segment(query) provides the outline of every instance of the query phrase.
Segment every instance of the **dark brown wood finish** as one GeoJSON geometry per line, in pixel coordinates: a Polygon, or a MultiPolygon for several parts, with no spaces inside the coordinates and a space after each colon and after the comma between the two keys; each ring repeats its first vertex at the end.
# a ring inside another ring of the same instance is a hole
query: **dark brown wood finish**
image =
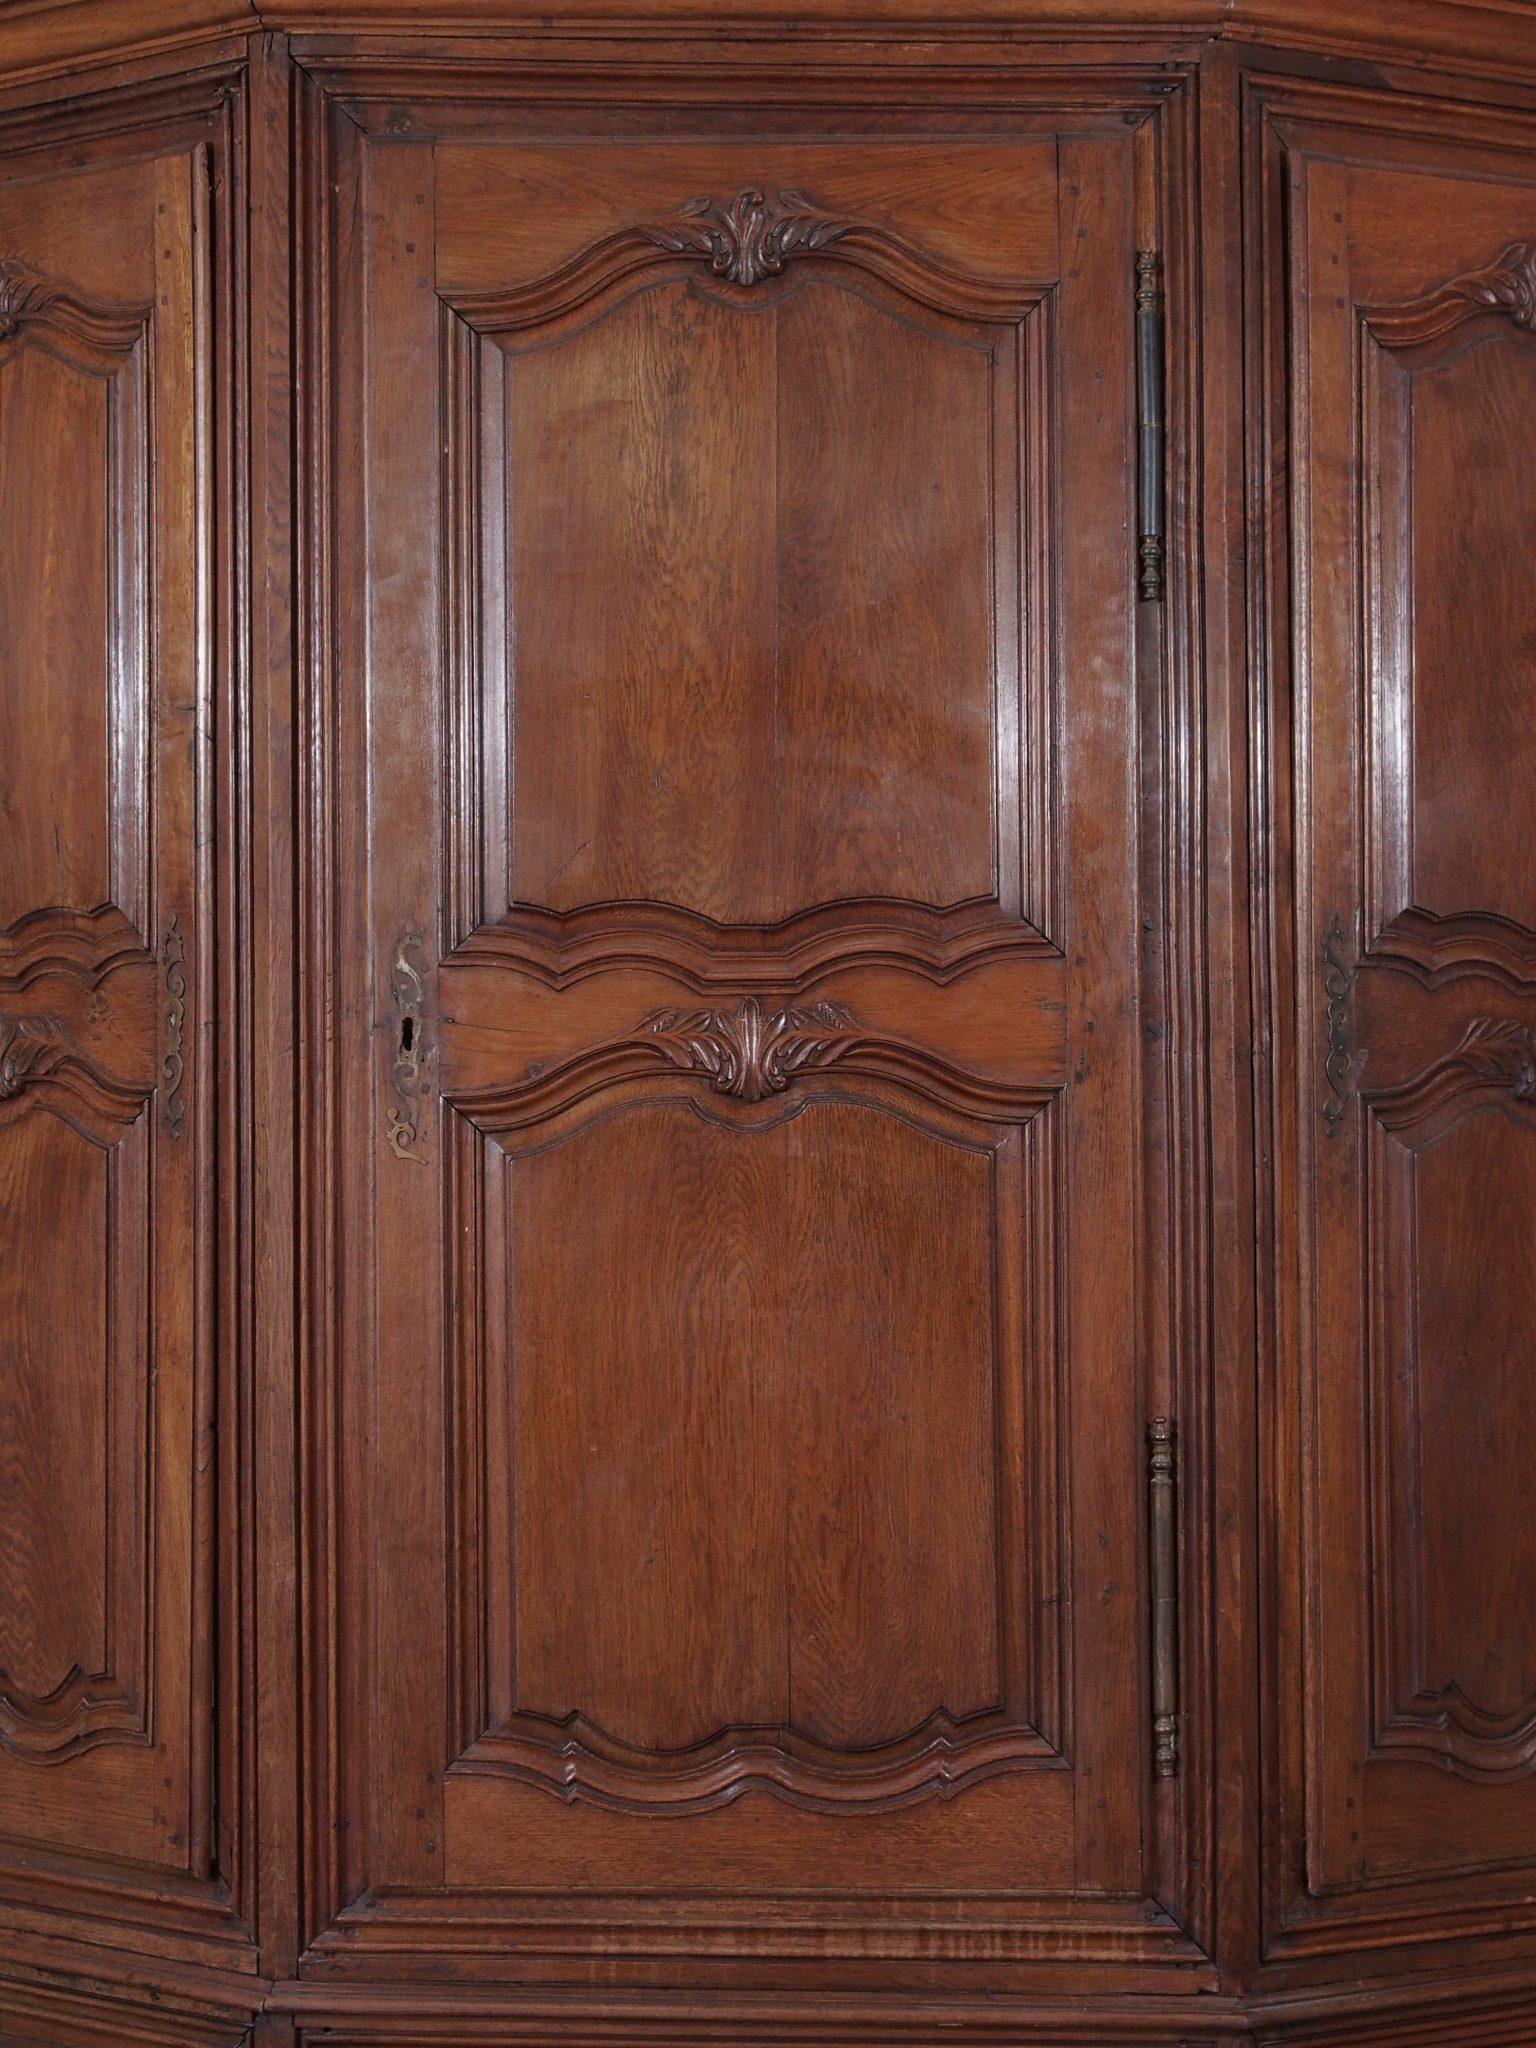
{"type": "Polygon", "coordinates": [[[744,1952],[716,1916],[747,1926],[814,1892],[849,1932],[878,1919],[888,1956],[934,1954],[938,1897],[1002,1893],[1023,1941],[1035,1900],[1071,1893],[1113,1946],[1134,1926],[1150,1774],[1142,1656],[1136,1261],[1115,1260],[1073,1285],[1083,1235],[1139,1236],[1136,691],[1088,683],[1136,676],[1126,552],[1137,144],[1112,108],[1064,132],[1037,116],[1009,140],[858,133],[852,106],[739,140],[718,115],[669,116],[659,137],[520,122],[503,142],[483,101],[464,140],[450,94],[411,118],[437,145],[372,133],[352,155],[362,200],[354,270],[339,264],[337,413],[361,422],[367,465],[336,464],[339,530],[366,538],[337,656],[364,686],[339,712],[342,856],[371,882],[340,931],[339,985],[369,990],[374,1036],[344,1051],[340,1578],[370,1596],[342,1613],[336,1765],[359,1805],[326,1954],[421,1940],[422,1915],[461,1894],[486,1933],[557,1910],[577,1951],[627,1921],[637,1950],[744,1952]]]}
{"type": "Polygon", "coordinates": [[[1536,867],[1529,844],[1536,341],[1536,12],[1474,0],[1339,9],[1316,0],[978,0],[961,21],[915,0],[679,0],[535,17],[499,0],[26,0],[0,17],[0,2048],[1034,2043],[1036,2048],[1526,2048],[1536,2037],[1536,1655],[1529,1404],[1536,1087],[1536,867]],[[1139,601],[1140,529],[1162,496],[1164,593],[1139,601]]]}
{"type": "Polygon", "coordinates": [[[1282,1209],[1275,1316],[1279,1644],[1296,1645],[1281,1734],[1285,1876],[1278,1907],[1290,1943],[1400,1940],[1505,1927],[1528,1912],[1536,1659],[1528,1596],[1536,1567],[1518,1505],[1534,1465],[1528,1418],[1532,1265],[1523,1245],[1532,1208],[1536,879],[1517,829],[1535,762],[1527,710],[1536,619],[1512,535],[1531,529],[1528,437],[1536,372],[1536,128],[1420,109],[1410,141],[1399,108],[1374,96],[1295,94],[1263,108],[1277,216],[1284,209],[1288,444],[1289,636],[1275,671],[1286,679],[1293,744],[1276,762],[1275,804],[1294,820],[1294,884],[1278,883],[1275,928],[1277,1004],[1294,1003],[1295,1052],[1276,1073],[1277,1119],[1297,1201],[1282,1209]]]}

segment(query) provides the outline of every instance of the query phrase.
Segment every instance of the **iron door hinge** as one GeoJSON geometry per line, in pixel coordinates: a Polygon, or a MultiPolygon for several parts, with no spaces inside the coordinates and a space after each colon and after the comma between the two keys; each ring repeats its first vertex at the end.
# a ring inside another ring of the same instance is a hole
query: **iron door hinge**
{"type": "Polygon", "coordinates": [[[1178,1594],[1176,1534],[1177,1434],[1173,1420],[1157,1416],[1148,1427],[1149,1580],[1151,1613],[1151,1702],[1154,1775],[1161,1780],[1176,1775],[1179,1752],[1178,1659],[1178,1594]]]}
{"type": "Polygon", "coordinates": [[[1137,254],[1135,292],[1138,434],[1138,591],[1141,601],[1161,602],[1165,595],[1165,510],[1164,299],[1161,256],[1155,251],[1143,250],[1137,254]]]}

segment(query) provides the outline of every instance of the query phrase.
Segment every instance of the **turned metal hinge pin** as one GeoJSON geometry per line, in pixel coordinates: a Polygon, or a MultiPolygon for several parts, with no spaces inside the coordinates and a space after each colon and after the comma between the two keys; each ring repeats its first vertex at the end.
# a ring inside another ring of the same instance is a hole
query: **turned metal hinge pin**
{"type": "Polygon", "coordinates": [[[1156,251],[1144,250],[1137,254],[1135,294],[1138,431],[1138,593],[1142,601],[1161,602],[1165,595],[1165,515],[1164,300],[1161,257],[1156,251]]]}
{"type": "Polygon", "coordinates": [[[1149,1570],[1151,1610],[1151,1701],[1154,1774],[1160,1779],[1172,1777],[1177,1771],[1179,1748],[1178,1690],[1178,1599],[1176,1535],[1177,1433],[1172,1418],[1156,1417],[1148,1428],[1149,1570]]]}

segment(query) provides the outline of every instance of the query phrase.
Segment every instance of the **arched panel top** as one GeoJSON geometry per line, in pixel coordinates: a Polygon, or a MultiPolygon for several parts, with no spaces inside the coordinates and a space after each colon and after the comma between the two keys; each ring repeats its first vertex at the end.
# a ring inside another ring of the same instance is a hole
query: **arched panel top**
{"type": "Polygon", "coordinates": [[[684,201],[670,217],[640,220],[601,238],[558,267],[513,290],[452,294],[452,307],[472,328],[504,335],[558,324],[639,279],[681,277],[712,286],[726,302],[748,308],[795,270],[811,265],[821,275],[865,276],[882,282],[911,303],[956,320],[1016,323],[1040,303],[1050,286],[1031,288],[960,269],[886,228],[823,208],[803,192],[765,187],[742,187],[728,197],[697,195],[684,201]]]}
{"type": "Polygon", "coordinates": [[[716,1120],[756,1124],[773,1120],[777,1107],[810,1083],[835,1080],[840,1093],[868,1093],[900,1114],[924,1105],[966,1125],[1011,1127],[1027,1121],[1061,1091],[1054,1078],[1006,1080],[971,1070],[918,1041],[864,1027],[848,1006],[828,1001],[772,1002],[748,994],[731,1004],[661,1008],[637,1020],[632,1030],[555,1062],[449,1095],[454,1107],[478,1128],[524,1147],[568,1134],[619,1101],[654,1098],[656,1084],[688,1079],[696,1108],[716,1120]]]}
{"type": "Polygon", "coordinates": [[[1379,1122],[1412,1151],[1433,1143],[1467,1115],[1488,1108],[1527,1122],[1536,1135],[1536,1035],[1527,1024],[1510,1019],[1476,1018],[1468,1025],[1460,1040],[1410,1079],[1387,1089],[1364,1093],[1379,1122]]]}
{"type": "Polygon", "coordinates": [[[1395,306],[1366,309],[1362,315],[1366,329],[1379,345],[1394,353],[1430,361],[1490,337],[1520,338],[1536,346],[1536,239],[1511,242],[1492,263],[1458,274],[1418,300],[1395,306]]]}
{"type": "Polygon", "coordinates": [[[0,367],[17,349],[28,344],[42,346],[78,368],[110,375],[144,335],[149,317],[148,308],[120,306],[91,298],[38,268],[18,254],[0,254],[0,367]]]}
{"type": "Polygon", "coordinates": [[[678,936],[765,933],[816,920],[840,935],[875,922],[934,930],[941,956],[1021,934],[1024,868],[1041,881],[1051,800],[1045,707],[1029,700],[1023,660],[1044,619],[1022,615],[1021,552],[1049,502],[1051,482],[1027,466],[1049,446],[1046,316],[1040,294],[971,288],[884,234],[832,219],[800,194],[771,208],[756,192],[605,241],[567,272],[505,298],[455,302],[446,334],[448,671],[463,680],[449,707],[475,771],[471,813],[449,824],[480,871],[459,936],[498,925],[612,952],[634,918],[678,936]]]}

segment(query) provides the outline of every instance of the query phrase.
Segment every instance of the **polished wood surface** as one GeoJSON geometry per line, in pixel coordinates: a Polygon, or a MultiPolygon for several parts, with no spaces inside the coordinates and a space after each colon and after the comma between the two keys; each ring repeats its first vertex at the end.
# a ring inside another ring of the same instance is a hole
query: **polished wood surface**
{"type": "Polygon", "coordinates": [[[0,17],[0,2042],[4,2048],[1036,2043],[1036,2048],[1525,2048],[1536,2035],[1536,1540],[1529,1535],[1536,1093],[1532,528],[1536,318],[1536,13],[1522,5],[1145,4],[810,0],[793,26],[753,0],[535,17],[499,0],[28,1],[0,17]],[[1162,497],[1162,594],[1146,598],[1144,527],[1162,497]]]}

